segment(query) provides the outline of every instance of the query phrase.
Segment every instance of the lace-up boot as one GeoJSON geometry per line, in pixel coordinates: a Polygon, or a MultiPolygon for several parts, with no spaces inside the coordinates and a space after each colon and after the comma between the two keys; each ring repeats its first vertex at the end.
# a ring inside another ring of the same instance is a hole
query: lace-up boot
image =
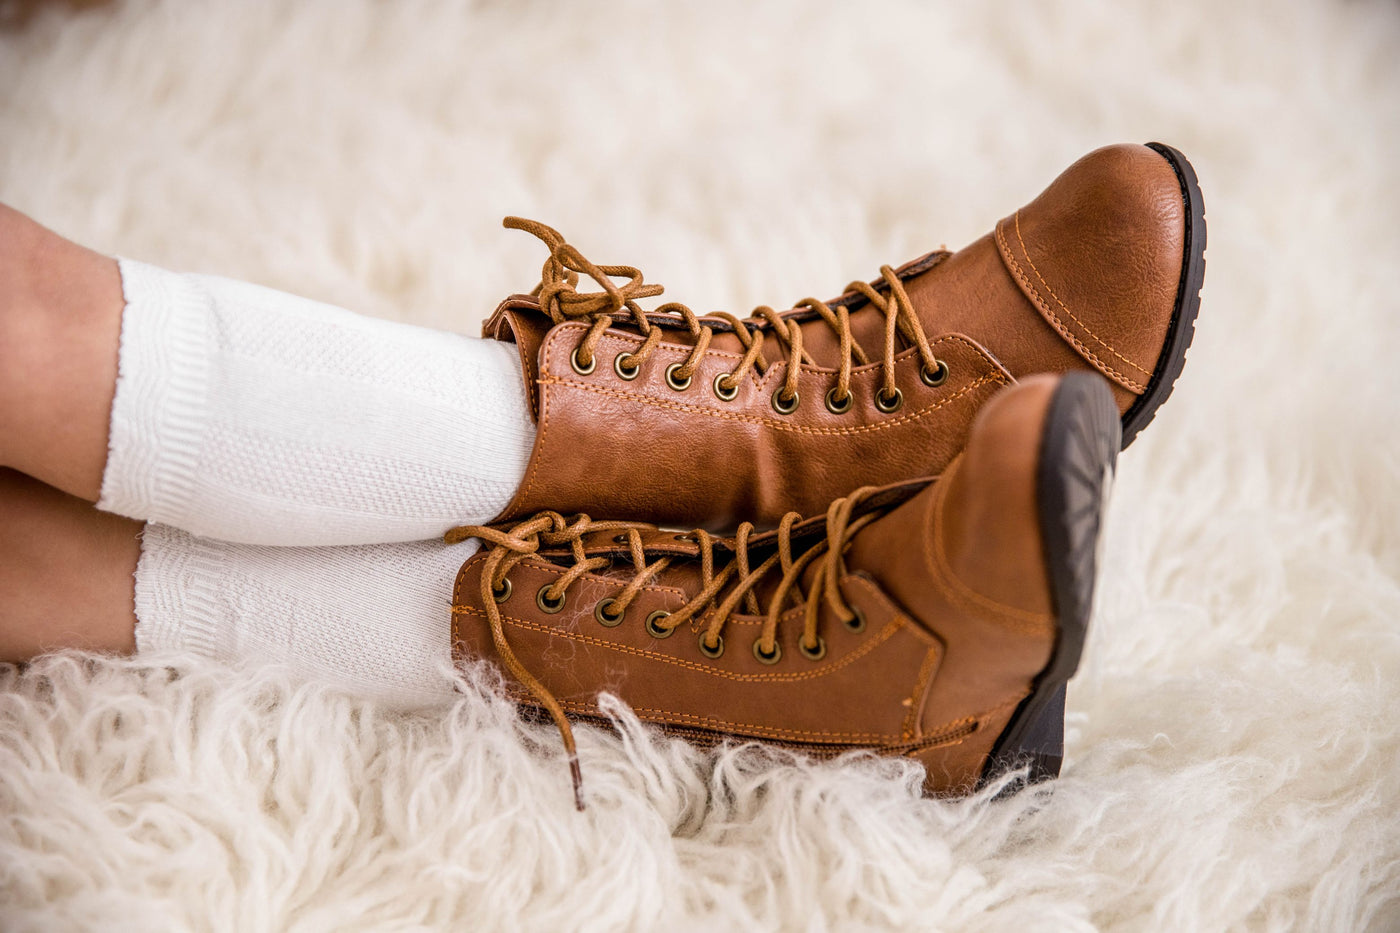
{"type": "Polygon", "coordinates": [[[778,744],[822,757],[860,748],[922,761],[931,793],[964,792],[995,774],[1027,763],[1032,781],[1058,774],[1063,746],[1064,684],[1076,669],[1090,612],[1101,511],[1119,446],[1119,415],[1105,381],[1092,373],[1039,377],[1003,391],[979,416],[966,450],[942,477],[862,488],[811,519],[789,514],[765,534],[744,523],[734,537],[716,538],[702,530],[680,534],[651,525],[546,512],[515,524],[464,527],[449,534],[449,542],[477,536],[484,544],[457,576],[451,620],[454,657],[494,659],[508,671],[508,687],[521,704],[553,715],[579,778],[569,719],[602,721],[597,696],[606,691],[625,700],[642,720],[706,744],[732,739],[778,744]]]}
{"type": "Polygon", "coordinates": [[[1203,270],[1205,231],[1200,190],[1187,160],[1168,146],[1121,145],[1095,151],[1072,166],[1035,200],[998,223],[994,231],[956,253],[934,252],[895,268],[886,266],[874,282],[854,282],[835,300],[804,299],[789,311],[762,308],[744,320],[723,312],[700,316],[676,302],[643,311],[637,301],[662,293],[633,267],[595,265],[543,224],[511,218],[506,224],[536,234],[551,250],[538,288],[507,300],[486,324],[485,335],[518,343],[538,434],[528,471],[503,519],[550,509],[728,531],[745,519],[768,529],[787,511],[812,512],[856,488],[939,473],[965,444],[974,413],[1002,386],[1037,372],[1097,371],[1109,380],[1128,440],[1146,424],[1172,390],[1193,331],[1203,270]],[[579,290],[591,278],[598,290],[579,290]]]}

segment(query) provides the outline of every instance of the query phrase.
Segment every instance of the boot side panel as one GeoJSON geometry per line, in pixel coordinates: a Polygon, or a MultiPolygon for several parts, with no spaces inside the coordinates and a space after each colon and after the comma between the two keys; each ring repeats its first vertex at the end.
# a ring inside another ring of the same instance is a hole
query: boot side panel
{"type": "Polygon", "coordinates": [[[581,375],[570,360],[587,330],[582,324],[557,326],[543,342],[539,370],[540,415],[535,449],[522,486],[504,517],[527,515],[543,509],[684,527],[733,528],[743,520],[771,528],[787,511],[820,515],[831,501],[861,486],[939,473],[963,445],[975,413],[1010,377],[979,345],[956,335],[937,341],[936,352],[949,364],[949,378],[937,387],[922,383],[917,352],[908,350],[897,360],[898,409],[884,413],[873,404],[881,386],[878,366],[853,371],[851,409],[836,414],[827,408],[824,397],[835,384],[835,373],[804,368],[799,375],[798,408],[789,415],[776,411],[771,401],[784,384],[786,363],[774,363],[762,377],[750,372],[730,402],[716,396],[714,380],[738,368],[739,355],[711,350],[682,392],[668,386],[666,368],[686,361],[690,348],[662,342],[631,380],[620,376],[614,365],[618,357],[636,350],[642,341],[635,335],[610,330],[600,342],[592,371],[581,375]]]}
{"type": "MultiPolygon", "coordinates": [[[[828,748],[901,746],[913,739],[918,699],[940,667],[943,646],[874,588],[856,596],[867,626],[857,633],[831,617],[822,620],[823,658],[804,658],[799,646],[802,629],[800,609],[788,613],[778,628],[781,657],[774,665],[763,664],[752,651],[763,623],[761,618],[738,616],[724,628],[724,651],[718,659],[704,658],[699,645],[706,618],[659,638],[648,633],[644,619],[656,610],[681,606],[686,594],[670,587],[648,587],[616,626],[601,624],[595,612],[599,601],[619,594],[623,581],[585,576],[568,589],[564,609],[544,615],[535,602],[538,590],[558,579],[563,569],[530,561],[510,571],[511,595],[500,604],[507,640],[515,654],[571,713],[598,717],[597,694],[608,691],[629,703],[643,721],[737,737],[828,748]]],[[[453,608],[453,656],[500,660],[481,601],[479,557],[471,559],[459,574],[453,608]]],[[[528,704],[534,699],[519,689],[517,699],[528,704]]]]}

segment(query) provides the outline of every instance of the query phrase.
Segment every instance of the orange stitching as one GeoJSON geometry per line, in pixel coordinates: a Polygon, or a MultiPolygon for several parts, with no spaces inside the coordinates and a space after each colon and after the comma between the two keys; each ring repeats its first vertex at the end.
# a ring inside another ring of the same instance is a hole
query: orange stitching
{"type": "MultiPolygon", "coordinates": [[[[1011,271],[1024,286],[1035,294],[1037,305],[1049,318],[1056,330],[1077,349],[1105,373],[1139,394],[1147,389],[1145,384],[1120,371],[1106,362],[1069,329],[1050,307],[1015,257],[999,226],[996,232],[997,241],[1006,249],[1004,257],[1011,267],[1011,271]]],[[[1111,352],[1113,347],[1104,344],[1111,352]]]]}
{"type": "Polygon", "coordinates": [[[523,380],[527,394],[527,398],[533,411],[539,411],[540,407],[536,398],[535,385],[536,380],[529,377],[532,369],[538,370],[538,356],[533,362],[529,360],[524,344],[520,342],[520,336],[514,332],[514,325],[510,328],[516,339],[518,354],[521,358],[523,380]]]}
{"type": "MultiPolygon", "coordinates": [[[[660,723],[708,727],[742,740],[743,735],[736,735],[733,730],[744,729],[753,732],[757,737],[825,739],[865,744],[885,743],[887,747],[905,754],[913,753],[950,744],[960,744],[967,735],[948,735],[970,726],[979,727],[985,721],[1005,710],[1019,704],[1026,693],[1013,700],[993,708],[945,722],[915,739],[907,739],[901,734],[896,742],[893,733],[835,732],[785,729],[749,723],[739,723],[658,708],[629,706],[635,713],[655,716],[660,723]]],[[[597,703],[565,699],[560,705],[577,713],[593,716],[599,716],[597,703]]],[[[530,702],[520,704],[537,708],[530,702]]]]}
{"type": "MultiPolygon", "coordinates": [[[[642,340],[606,330],[598,342],[601,349],[605,344],[625,351],[633,350],[641,345],[642,340]]],[[[987,353],[977,345],[957,334],[950,332],[930,342],[930,349],[944,343],[957,343],[963,345],[977,355],[987,359],[987,353]]],[[[654,352],[654,356],[664,356],[676,359],[686,359],[691,351],[685,345],[661,342],[654,352]]],[[[882,364],[877,362],[852,367],[852,378],[879,377],[882,364]]],[[[737,361],[743,358],[742,354],[711,348],[706,351],[705,358],[715,357],[737,361]]],[[[838,374],[836,368],[799,364],[799,369],[804,372],[829,375],[838,374]]],[[[910,346],[896,355],[896,365],[904,359],[918,359],[914,348],[910,346]]],[[[559,326],[581,332],[587,329],[584,325],[571,322],[559,326]]],[[[769,372],[788,364],[788,360],[775,360],[769,367],[769,372]]],[[[770,378],[765,373],[759,386],[770,378]]],[[[564,338],[560,337],[555,343],[562,342],[564,338]]]]}
{"type": "MultiPolygon", "coordinates": [[[[911,735],[921,707],[914,702],[926,692],[928,682],[940,668],[946,652],[946,647],[942,640],[919,625],[914,624],[909,626],[910,633],[925,642],[928,647],[910,696],[909,712],[905,716],[901,728],[904,735],[911,735]]],[[[843,585],[854,590],[858,589],[866,591],[866,596],[902,618],[908,615],[898,608],[879,586],[862,573],[853,573],[844,578],[843,585]]]]}
{"type": "MultiPolygon", "coordinates": [[[[632,707],[633,711],[640,714],[651,714],[666,717],[663,722],[706,726],[724,731],[742,729],[777,737],[814,737],[851,742],[881,742],[895,737],[892,733],[830,732],[785,729],[742,722],[738,723],[656,708],[632,707]]],[[[579,712],[596,712],[597,705],[565,700],[562,704],[579,712]]]]}
{"type": "Polygon", "coordinates": [[[462,602],[464,584],[468,568],[477,554],[464,562],[457,573],[454,583],[453,592],[453,604],[451,614],[451,628],[452,642],[450,648],[453,655],[465,654],[465,650],[459,650],[459,646],[465,646],[460,629],[460,617],[456,611],[456,605],[462,602]]]}
{"type": "MultiPolygon", "coordinates": [[[[846,575],[842,579],[842,586],[865,590],[867,597],[880,604],[883,609],[898,617],[909,617],[909,614],[884,593],[882,589],[864,572],[858,571],[846,575]]],[[[911,634],[937,650],[942,651],[943,645],[940,639],[924,630],[922,626],[916,624],[908,626],[911,634]]]]}
{"type": "Polygon", "coordinates": [[[1038,279],[1044,285],[1045,289],[1070,318],[1080,325],[1088,335],[1100,343],[1114,355],[1134,369],[1150,377],[1152,372],[1141,367],[1119,352],[1110,344],[1101,338],[1086,324],[1077,317],[1058,296],[1039,271],[1026,246],[1019,227],[1019,209],[1014,216],[1014,226],[1023,255],[1038,279]]]}
{"type": "Polygon", "coordinates": [[[879,423],[848,428],[821,428],[792,425],[759,416],[728,413],[657,399],[652,396],[617,391],[609,387],[558,379],[553,377],[539,381],[627,399],[656,407],[738,422],[755,424],[793,433],[829,436],[848,436],[880,431],[922,418],[991,382],[1006,385],[1007,379],[998,372],[991,371],[953,395],[947,396],[934,404],[897,418],[888,419],[879,423]]]}
{"type": "MultiPolygon", "coordinates": [[[[650,660],[671,664],[694,671],[738,682],[777,683],[791,683],[824,677],[864,657],[906,627],[901,617],[897,617],[864,643],[861,647],[837,662],[819,667],[807,673],[793,674],[740,674],[666,655],[602,640],[580,632],[570,632],[504,614],[501,618],[515,627],[555,637],[578,641],[597,647],[633,655],[650,660]]],[[[470,615],[484,619],[483,611],[470,605],[458,605],[452,607],[453,615],[470,615]]]]}
{"type": "MultiPolygon", "coordinates": [[[[942,344],[959,344],[991,366],[993,372],[1001,368],[999,362],[977,343],[957,333],[948,333],[930,342],[931,350],[942,344]]],[[[552,363],[552,356],[566,338],[558,335],[570,330],[580,334],[588,330],[587,326],[576,322],[567,322],[552,329],[540,346],[542,355],[552,363]]],[[[636,349],[643,341],[633,337],[605,331],[599,342],[599,347],[606,343],[624,350],[636,349]]],[[[662,342],[655,353],[681,359],[688,357],[690,350],[683,345],[662,342]]],[[[872,363],[852,369],[852,379],[878,379],[881,363],[872,363]]],[[[744,355],[711,348],[706,351],[706,357],[718,357],[737,361],[742,359],[744,355]]],[[[798,365],[800,369],[810,373],[835,375],[839,370],[823,367],[798,365]]],[[[917,358],[913,348],[908,348],[896,356],[896,365],[904,359],[912,360],[917,358]]],[[[769,368],[770,374],[780,366],[788,365],[786,361],[776,361],[769,368]]],[[[770,381],[770,375],[765,374],[756,385],[761,386],[770,381]]],[[[569,382],[551,374],[549,378],[557,382],[569,382]]],[[[541,379],[546,370],[541,366],[541,379]]]]}
{"type": "Polygon", "coordinates": [[[926,691],[935,671],[940,668],[943,655],[941,651],[929,650],[917,676],[915,684],[910,696],[909,710],[904,719],[902,730],[906,736],[913,738],[922,709],[922,701],[926,696],[926,691]]]}
{"type": "MultiPolygon", "coordinates": [[[[964,345],[986,364],[992,364],[987,374],[996,374],[1001,366],[981,348],[957,335],[945,335],[930,343],[931,349],[945,343],[956,343],[964,345]]],[[[851,369],[850,380],[853,389],[876,384],[881,377],[881,364],[873,363],[851,369]]],[[[755,389],[761,394],[769,391],[770,384],[784,381],[784,375],[779,371],[790,364],[786,361],[779,361],[772,364],[766,372],[754,382],[755,389]]],[[[640,345],[639,341],[605,333],[599,342],[600,352],[605,344],[627,351],[640,345]]],[[[689,351],[675,344],[660,344],[654,354],[661,358],[669,357],[679,360],[687,359],[689,351]]],[[[837,370],[798,364],[800,372],[830,376],[835,375],[837,370]]],[[[914,348],[909,348],[897,355],[896,365],[906,361],[918,361],[914,348]]],[[[582,383],[582,377],[575,379],[549,376],[559,384],[589,386],[597,383],[582,383]]],[[[705,356],[726,357],[733,360],[741,360],[743,356],[726,351],[708,350],[705,356]]],[[[615,391],[619,397],[631,398],[635,397],[652,398],[648,392],[615,391]]],[[[949,401],[979,386],[980,381],[966,387],[957,394],[948,397],[949,401]]],[[[703,406],[694,407],[709,414],[715,409],[703,406]]],[[[773,419],[766,419],[764,423],[786,423],[773,419]]]]}
{"type": "Polygon", "coordinates": [[[1011,247],[1003,237],[999,228],[997,234],[998,242],[1006,248],[1005,260],[1012,266],[1011,271],[1022,284],[1034,294],[1037,305],[1044,313],[1057,331],[1063,337],[1106,374],[1128,387],[1139,393],[1145,390],[1145,385],[1117,369],[1105,361],[1082,341],[1051,309],[1038,288],[1030,279],[1011,251],[1011,247]]]}
{"type": "MultiPolygon", "coordinates": [[[[973,611],[994,613],[992,621],[1021,634],[1030,635],[1044,634],[1047,627],[1055,632],[1055,621],[1052,616],[1023,610],[1000,602],[978,593],[959,578],[951,566],[938,531],[943,525],[943,517],[949,484],[945,484],[935,494],[934,519],[926,528],[923,540],[925,556],[937,571],[935,581],[942,584],[944,592],[956,602],[971,603],[973,611]]],[[[951,471],[945,471],[944,478],[951,479],[951,471]]]]}
{"type": "MultiPolygon", "coordinates": [[[[523,503],[529,501],[528,496],[534,485],[540,471],[538,454],[544,449],[544,442],[548,431],[550,415],[549,407],[545,403],[543,390],[541,390],[541,401],[539,406],[540,420],[537,435],[527,467],[527,472],[507,509],[502,513],[502,517],[510,515],[523,503]]],[[[543,366],[540,366],[540,378],[536,380],[539,385],[545,385],[543,366]]],[[[528,372],[524,378],[529,379],[528,372]]]]}

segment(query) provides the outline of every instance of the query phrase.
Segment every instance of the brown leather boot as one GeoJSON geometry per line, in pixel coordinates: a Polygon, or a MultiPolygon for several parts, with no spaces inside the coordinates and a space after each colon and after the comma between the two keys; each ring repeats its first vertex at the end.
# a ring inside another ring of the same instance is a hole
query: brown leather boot
{"type": "Polygon", "coordinates": [[[561,729],[578,779],[568,718],[602,721],[596,697],[606,691],[626,700],[641,719],[706,744],[731,739],[779,744],[823,757],[859,748],[917,759],[927,768],[926,789],[936,793],[969,791],[989,777],[1028,763],[1032,780],[1058,775],[1063,745],[1063,687],[1077,666],[1090,614],[1102,507],[1119,447],[1121,425],[1109,388],[1097,374],[1034,377],[994,397],[978,417],[966,450],[941,478],[862,488],[811,520],[787,515],[775,531],[758,534],[746,523],[733,538],[717,539],[702,530],[680,535],[651,525],[544,513],[518,524],[459,528],[448,540],[481,537],[484,546],[460,570],[454,592],[452,635],[454,658],[493,658],[507,668],[511,692],[525,706],[550,711],[561,729]]]}
{"type": "Polygon", "coordinates": [[[1205,229],[1200,191],[1188,161],[1167,145],[1118,145],[1091,153],[1069,168],[1039,198],[998,223],[994,231],[956,253],[932,252],[826,302],[808,298],[781,314],[765,307],[746,320],[719,313],[700,317],[676,302],[643,313],[636,301],[662,293],[631,267],[593,265],[547,226],[510,218],[506,223],[541,237],[552,250],[534,294],[509,298],[486,324],[485,335],[518,343],[538,435],[526,476],[502,519],[550,509],[725,531],[744,519],[769,528],[788,510],[809,514],[858,487],[938,474],[963,447],[975,413],[1001,386],[1034,373],[1095,369],[1111,381],[1126,440],[1137,434],[1171,392],[1192,336],[1204,266],[1205,229]],[[578,291],[579,275],[591,277],[603,291],[578,291]]]}

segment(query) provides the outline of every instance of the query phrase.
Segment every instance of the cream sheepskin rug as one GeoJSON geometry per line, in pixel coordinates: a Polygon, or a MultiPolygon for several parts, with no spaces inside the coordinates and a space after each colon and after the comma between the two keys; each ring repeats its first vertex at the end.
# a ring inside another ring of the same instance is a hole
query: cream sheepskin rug
{"type": "Polygon", "coordinates": [[[1085,151],[1108,142],[1165,140],[1189,154],[1204,184],[1211,240],[1196,344],[1172,402],[1122,459],[1095,622],[1069,701],[1067,769],[1059,782],[1009,800],[924,801],[911,767],[865,759],[817,765],[740,749],[705,755],[640,729],[618,709],[622,733],[581,729],[590,810],[575,814],[554,730],[519,724],[480,670],[451,710],[408,717],[276,671],[233,671],[179,656],[123,662],[64,655],[0,674],[0,929],[11,930],[343,930],[482,929],[1395,930],[1400,923],[1400,237],[1400,8],[1390,2],[827,3],[454,3],[447,0],[181,3],[129,2],[76,14],[50,9],[0,38],[0,198],[90,246],[175,268],[236,276],[384,316],[473,333],[501,295],[534,285],[542,255],[530,238],[498,228],[506,212],[545,219],[598,261],[636,264],[692,306],[739,309],[835,291],[886,263],[974,239],[1085,151]]]}

